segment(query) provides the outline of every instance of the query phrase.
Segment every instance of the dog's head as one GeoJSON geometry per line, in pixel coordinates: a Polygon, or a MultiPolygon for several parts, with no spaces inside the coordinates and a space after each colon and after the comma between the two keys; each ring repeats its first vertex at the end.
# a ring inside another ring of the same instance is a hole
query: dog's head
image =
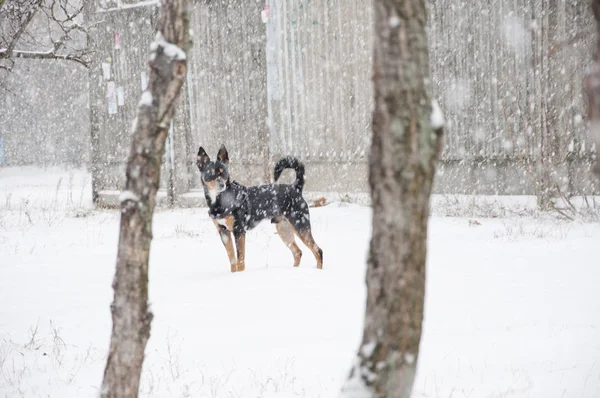
{"type": "Polygon", "coordinates": [[[201,174],[202,182],[209,190],[217,195],[222,192],[227,188],[227,184],[229,180],[228,166],[229,162],[228,153],[224,145],[222,145],[217,154],[216,161],[211,161],[205,150],[200,146],[197,157],[197,165],[201,174]]]}

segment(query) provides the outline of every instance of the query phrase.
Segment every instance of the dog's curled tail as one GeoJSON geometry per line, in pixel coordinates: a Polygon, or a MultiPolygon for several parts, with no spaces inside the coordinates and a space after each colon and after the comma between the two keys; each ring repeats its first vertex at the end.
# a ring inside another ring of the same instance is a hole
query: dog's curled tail
{"type": "Polygon", "coordinates": [[[283,170],[290,168],[295,170],[296,175],[296,179],[293,184],[299,191],[302,191],[305,182],[304,177],[305,169],[303,164],[298,159],[294,157],[289,156],[281,159],[276,163],[274,170],[274,179],[276,183],[283,170]]]}

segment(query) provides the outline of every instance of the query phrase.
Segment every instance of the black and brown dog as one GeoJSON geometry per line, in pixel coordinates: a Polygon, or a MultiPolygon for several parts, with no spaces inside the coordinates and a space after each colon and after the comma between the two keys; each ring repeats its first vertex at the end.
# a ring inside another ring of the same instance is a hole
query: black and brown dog
{"type": "Polygon", "coordinates": [[[276,226],[278,233],[285,244],[292,252],[294,259],[294,267],[299,266],[302,253],[295,241],[295,233],[313,253],[317,261],[317,268],[322,269],[323,252],[313,239],[308,205],[302,195],[304,183],[304,165],[293,157],[284,157],[275,164],[274,178],[276,182],[284,169],[290,168],[295,170],[296,178],[293,184],[274,184],[246,187],[230,179],[228,169],[229,161],[228,152],[222,144],[215,161],[211,161],[205,150],[200,146],[197,157],[197,165],[200,171],[207,204],[209,208],[209,214],[217,228],[228,255],[232,272],[245,270],[245,232],[257,226],[263,219],[270,219],[276,226]],[[233,232],[235,240],[236,252],[231,237],[233,232]]]}

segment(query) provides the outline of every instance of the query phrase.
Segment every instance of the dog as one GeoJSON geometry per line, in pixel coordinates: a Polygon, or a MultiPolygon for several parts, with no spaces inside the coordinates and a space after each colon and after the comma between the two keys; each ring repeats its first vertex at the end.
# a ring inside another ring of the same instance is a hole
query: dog
{"type": "Polygon", "coordinates": [[[292,184],[271,184],[247,187],[231,180],[228,169],[229,159],[227,150],[223,144],[219,149],[215,161],[211,161],[203,147],[199,148],[197,160],[210,217],[217,228],[222,242],[227,252],[232,272],[245,271],[245,234],[265,219],[270,219],[276,226],[277,231],[286,246],[291,250],[294,260],[293,267],[298,267],[303,253],[295,242],[295,234],[311,250],[317,260],[317,269],[322,269],[323,261],[323,252],[313,239],[308,205],[302,195],[304,184],[304,165],[295,157],[284,157],[277,162],[274,169],[274,181],[276,182],[284,169],[295,169],[296,179],[292,184]],[[236,251],[232,237],[232,233],[235,241],[236,251]]]}

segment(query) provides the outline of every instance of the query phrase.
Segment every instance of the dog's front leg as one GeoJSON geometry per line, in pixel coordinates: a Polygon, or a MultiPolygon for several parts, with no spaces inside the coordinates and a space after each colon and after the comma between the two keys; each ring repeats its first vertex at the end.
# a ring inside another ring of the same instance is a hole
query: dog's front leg
{"type": "Polygon", "coordinates": [[[237,270],[240,271],[244,271],[245,269],[245,232],[240,232],[242,233],[236,233],[235,236],[236,234],[235,241],[236,239],[237,257],[238,261],[237,266],[237,270]]]}
{"type": "Polygon", "coordinates": [[[215,220],[213,220],[217,228],[222,242],[227,252],[231,267],[231,272],[237,272],[237,263],[231,231],[228,230],[226,226],[221,225],[215,220]]]}

